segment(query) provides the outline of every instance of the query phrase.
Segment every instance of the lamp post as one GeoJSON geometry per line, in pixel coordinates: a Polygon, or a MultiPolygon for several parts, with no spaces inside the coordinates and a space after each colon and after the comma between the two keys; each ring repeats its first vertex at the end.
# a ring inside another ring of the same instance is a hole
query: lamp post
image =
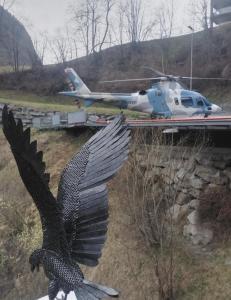
{"type": "Polygon", "coordinates": [[[192,84],[193,68],[193,52],[194,36],[194,28],[192,26],[188,26],[188,27],[191,31],[192,32],[191,35],[191,59],[190,74],[190,90],[192,90],[192,84]]]}

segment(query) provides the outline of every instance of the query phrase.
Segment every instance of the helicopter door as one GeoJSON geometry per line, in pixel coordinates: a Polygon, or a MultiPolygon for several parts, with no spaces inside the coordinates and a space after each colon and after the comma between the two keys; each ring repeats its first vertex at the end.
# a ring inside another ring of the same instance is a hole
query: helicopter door
{"type": "Polygon", "coordinates": [[[150,90],[148,94],[149,102],[153,108],[153,114],[168,116],[172,115],[167,104],[166,103],[166,94],[162,91],[164,90],[157,89],[159,90],[150,90]]]}

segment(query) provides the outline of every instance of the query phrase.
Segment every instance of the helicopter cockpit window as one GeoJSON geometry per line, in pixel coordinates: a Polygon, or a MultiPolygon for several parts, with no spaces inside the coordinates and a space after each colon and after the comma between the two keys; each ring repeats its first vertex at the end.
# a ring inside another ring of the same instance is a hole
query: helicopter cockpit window
{"type": "Polygon", "coordinates": [[[190,97],[185,98],[187,97],[183,98],[181,98],[181,102],[183,106],[188,107],[192,107],[193,105],[193,99],[190,97]]]}
{"type": "Polygon", "coordinates": [[[204,103],[202,99],[197,99],[197,106],[202,107],[204,106],[204,103]]]}
{"type": "Polygon", "coordinates": [[[210,107],[211,105],[211,103],[205,98],[203,98],[203,100],[206,106],[210,107]]]}
{"type": "Polygon", "coordinates": [[[174,98],[175,104],[178,105],[179,105],[179,101],[178,98],[174,98]]]}

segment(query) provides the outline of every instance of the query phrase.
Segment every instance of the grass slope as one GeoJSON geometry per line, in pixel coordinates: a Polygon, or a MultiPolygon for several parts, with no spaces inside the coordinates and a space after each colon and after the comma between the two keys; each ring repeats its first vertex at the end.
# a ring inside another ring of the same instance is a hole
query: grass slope
{"type": "MultiPolygon", "coordinates": [[[[72,99],[58,95],[56,96],[40,96],[32,93],[21,91],[4,90],[0,90],[0,103],[4,103],[12,104],[18,106],[30,107],[36,109],[44,111],[54,111],[69,112],[73,112],[78,110],[77,106],[74,104],[73,97],[72,99]]],[[[102,103],[96,103],[89,107],[86,107],[85,110],[90,113],[111,115],[109,114],[118,114],[121,112],[120,109],[113,106],[102,103]]],[[[141,115],[147,115],[141,113],[128,110],[123,110],[124,114],[129,117],[136,118],[141,115]]]]}

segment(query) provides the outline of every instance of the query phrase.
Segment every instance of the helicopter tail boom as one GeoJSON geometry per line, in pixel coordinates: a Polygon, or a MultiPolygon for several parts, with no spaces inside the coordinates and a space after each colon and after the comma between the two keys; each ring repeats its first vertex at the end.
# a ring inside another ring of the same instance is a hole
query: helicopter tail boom
{"type": "Polygon", "coordinates": [[[78,92],[80,94],[89,94],[92,92],[89,89],[78,75],[74,70],[75,69],[70,68],[66,68],[65,70],[65,74],[66,72],[68,78],[72,84],[75,92],[78,92]]]}

